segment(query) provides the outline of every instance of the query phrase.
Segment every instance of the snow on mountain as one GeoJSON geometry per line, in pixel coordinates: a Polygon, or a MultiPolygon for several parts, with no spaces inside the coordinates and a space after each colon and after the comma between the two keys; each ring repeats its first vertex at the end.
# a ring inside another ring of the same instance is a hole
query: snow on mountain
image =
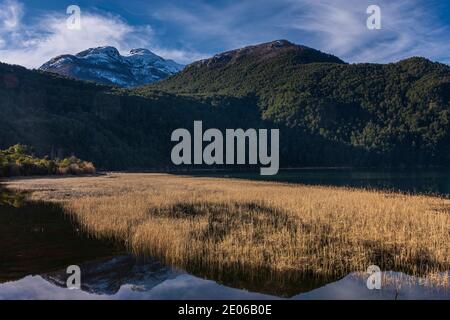
{"type": "Polygon", "coordinates": [[[42,65],[39,69],[45,71],[56,73],[78,79],[85,80],[90,80],[99,83],[124,87],[131,87],[143,85],[161,80],[182,70],[184,66],[177,63],[172,60],[167,60],[153,53],[147,49],[132,49],[128,55],[121,55],[117,49],[110,46],[103,47],[91,48],[74,55],[62,55],[54,58],[42,65]]]}

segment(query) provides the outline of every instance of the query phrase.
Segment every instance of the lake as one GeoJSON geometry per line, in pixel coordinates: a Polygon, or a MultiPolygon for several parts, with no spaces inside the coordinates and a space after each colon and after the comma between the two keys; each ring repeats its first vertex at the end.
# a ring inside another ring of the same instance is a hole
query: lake
{"type": "Polygon", "coordinates": [[[450,168],[422,169],[400,169],[394,170],[372,169],[332,168],[328,169],[318,168],[308,168],[304,169],[281,169],[276,176],[261,176],[258,172],[240,171],[222,171],[200,170],[192,172],[196,176],[227,177],[258,180],[274,181],[292,183],[298,183],[310,185],[345,186],[349,187],[399,191],[401,192],[427,194],[442,195],[440,196],[450,197],[450,168]]]}
{"type": "MultiPolygon", "coordinates": [[[[424,286],[422,280],[399,272],[389,271],[382,274],[388,280],[381,290],[369,290],[367,286],[367,274],[352,273],[337,279],[324,279],[288,276],[279,278],[264,277],[253,279],[241,275],[225,274],[209,270],[184,270],[166,265],[151,257],[137,257],[128,252],[123,244],[116,241],[96,239],[88,234],[70,217],[66,215],[58,204],[26,201],[24,193],[14,193],[0,189],[0,299],[236,299],[240,300],[251,299],[450,299],[448,288],[424,286]],[[80,290],[68,290],[66,284],[67,275],[66,270],[69,265],[77,265],[81,267],[82,285],[80,290]]],[[[300,170],[284,170],[276,177],[260,177],[251,173],[207,172],[198,173],[199,176],[230,176],[239,178],[266,179],[294,183],[359,187],[400,190],[406,192],[440,194],[448,197],[450,193],[450,171],[442,169],[415,172],[399,171],[395,172],[340,169],[300,170]]]]}

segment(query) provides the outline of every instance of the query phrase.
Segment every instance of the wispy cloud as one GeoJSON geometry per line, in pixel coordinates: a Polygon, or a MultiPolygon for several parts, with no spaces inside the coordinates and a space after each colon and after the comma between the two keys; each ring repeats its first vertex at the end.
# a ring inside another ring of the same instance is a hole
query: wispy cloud
{"type": "Polygon", "coordinates": [[[186,42],[193,42],[206,46],[211,43],[216,48],[218,40],[225,50],[243,45],[283,38],[314,47],[337,55],[350,62],[386,62],[398,60],[415,54],[450,63],[450,24],[440,21],[437,17],[439,10],[433,1],[405,0],[374,0],[282,0],[276,1],[248,0],[236,2],[225,2],[218,6],[199,1],[189,6],[166,5],[153,12],[153,16],[170,24],[177,25],[186,42]],[[377,4],[381,7],[382,30],[368,30],[366,26],[367,7],[372,4],[377,4]]]}
{"type": "Polygon", "coordinates": [[[15,0],[0,0],[0,61],[36,67],[58,54],[75,53],[90,47],[109,45],[116,46],[123,54],[132,48],[145,47],[164,57],[183,63],[188,63],[219,52],[247,45],[283,38],[334,54],[349,62],[390,62],[416,55],[450,64],[450,17],[444,18],[440,11],[449,9],[450,5],[443,5],[436,0],[320,0],[283,0],[209,1],[205,0],[175,1],[152,0],[151,5],[130,0],[126,10],[113,5],[116,11],[112,13],[101,12],[92,8],[82,8],[82,30],[71,30],[66,27],[67,16],[62,12],[45,12],[39,16],[30,18],[27,14],[28,7],[15,0]],[[367,8],[371,3],[381,7],[382,30],[368,30],[366,26],[367,8]],[[130,17],[138,17],[139,23],[133,20],[125,21],[120,15],[125,13],[130,17]]]}
{"type": "Polygon", "coordinates": [[[14,31],[18,26],[23,14],[23,7],[20,3],[13,1],[8,0],[3,3],[0,3],[0,30],[5,30],[14,31]]]}
{"type": "Polygon", "coordinates": [[[404,58],[415,55],[425,56],[434,59],[450,61],[450,25],[444,26],[435,19],[432,5],[414,0],[378,1],[381,11],[382,30],[370,30],[366,28],[366,7],[373,2],[357,0],[335,1],[327,0],[319,2],[308,0],[302,1],[289,1],[296,17],[283,25],[288,28],[292,28],[308,35],[312,42],[319,47],[338,55],[352,62],[387,62],[404,58]]]}
{"type": "Polygon", "coordinates": [[[200,47],[219,48],[225,50],[240,47],[246,45],[268,40],[274,40],[277,36],[277,32],[270,26],[271,18],[274,13],[274,8],[279,7],[275,1],[235,1],[218,4],[200,0],[198,1],[190,2],[189,6],[181,6],[173,4],[166,4],[156,9],[152,8],[149,12],[153,18],[175,26],[177,30],[182,36],[184,40],[182,43],[197,43],[200,47]]]}
{"type": "Polygon", "coordinates": [[[209,54],[205,53],[198,52],[194,50],[187,50],[177,49],[165,48],[157,45],[149,46],[150,50],[163,58],[167,59],[171,59],[179,63],[186,64],[199,60],[204,59],[210,56],[209,54]]]}
{"type": "Polygon", "coordinates": [[[23,6],[19,3],[12,1],[7,0],[3,3],[0,3],[0,49],[4,48],[6,44],[11,42],[15,40],[20,35],[17,31],[21,18],[23,15],[23,6]]]}
{"type": "Polygon", "coordinates": [[[158,54],[163,54],[165,58],[173,59],[184,62],[189,61],[201,56],[200,54],[162,48],[155,39],[152,27],[148,25],[140,26],[133,26],[125,22],[121,17],[116,15],[87,12],[81,12],[81,30],[67,28],[66,20],[68,16],[60,13],[50,12],[35,18],[25,23],[22,19],[24,8],[18,1],[9,0],[0,4],[1,19],[3,23],[0,28],[0,61],[35,68],[39,66],[53,57],[63,54],[74,54],[87,48],[107,45],[114,46],[123,53],[127,53],[131,48],[149,48],[158,54]]]}

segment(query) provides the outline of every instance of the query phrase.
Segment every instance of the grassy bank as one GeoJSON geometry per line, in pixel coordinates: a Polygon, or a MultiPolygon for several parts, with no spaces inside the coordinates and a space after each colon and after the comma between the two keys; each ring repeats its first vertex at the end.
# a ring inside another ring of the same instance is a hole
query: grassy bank
{"type": "Polygon", "coordinates": [[[35,156],[31,147],[23,145],[17,144],[5,150],[0,150],[0,177],[22,176],[41,175],[65,175],[69,174],[73,175],[88,174],[94,174],[96,170],[93,163],[81,160],[73,156],[61,159],[49,159],[47,156],[42,158],[35,156]]]}
{"type": "MultiPolygon", "coordinates": [[[[113,237],[123,239],[135,253],[153,255],[175,266],[206,268],[211,270],[246,271],[257,273],[259,269],[275,273],[297,273],[339,277],[354,271],[365,271],[369,265],[375,264],[386,270],[402,271],[412,275],[435,277],[435,273],[450,270],[450,200],[436,197],[408,195],[342,188],[296,185],[228,179],[184,177],[164,174],[109,174],[101,177],[20,180],[10,181],[9,187],[34,191],[33,198],[59,202],[91,232],[99,237],[113,237]]],[[[439,279],[443,283],[448,285],[448,279],[439,279]]]]}

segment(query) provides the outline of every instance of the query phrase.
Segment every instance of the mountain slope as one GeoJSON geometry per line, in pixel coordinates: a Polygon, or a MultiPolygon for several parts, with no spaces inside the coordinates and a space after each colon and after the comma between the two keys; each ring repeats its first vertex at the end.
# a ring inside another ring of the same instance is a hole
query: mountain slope
{"type": "Polygon", "coordinates": [[[157,92],[145,97],[138,96],[127,90],[114,88],[89,82],[75,80],[53,74],[0,63],[0,150],[20,142],[34,147],[37,156],[52,155],[61,158],[74,154],[81,158],[94,162],[98,169],[166,168],[171,166],[170,153],[172,145],[170,138],[172,131],[181,127],[191,127],[195,119],[202,119],[206,125],[226,128],[242,125],[255,126],[258,120],[258,113],[249,109],[252,105],[244,100],[224,97],[212,98],[192,98],[157,92]]]}
{"type": "Polygon", "coordinates": [[[53,74],[0,64],[0,149],[19,143],[35,146],[37,155],[55,154],[61,157],[74,154],[95,164],[100,169],[171,168],[170,151],[174,144],[170,140],[171,131],[178,128],[192,129],[194,120],[203,120],[203,128],[280,128],[280,166],[387,166],[448,165],[450,158],[450,67],[421,58],[413,58],[390,64],[346,64],[337,58],[315,50],[287,43],[274,42],[230,52],[188,66],[181,72],[167,79],[148,86],[132,89],[121,89],[70,79],[53,74]]]}
{"type": "Polygon", "coordinates": [[[344,65],[343,61],[332,55],[326,54],[314,49],[294,44],[283,39],[218,54],[211,58],[195,62],[189,65],[180,73],[174,76],[170,80],[152,87],[160,88],[181,93],[214,93],[238,95],[247,95],[271,87],[275,88],[279,83],[284,81],[295,72],[299,66],[317,63],[344,65]]]}
{"type": "Polygon", "coordinates": [[[161,80],[182,70],[183,66],[171,60],[166,60],[146,49],[135,49],[131,50],[129,55],[125,56],[120,55],[117,49],[113,47],[100,47],[88,49],[75,55],[62,55],[52,59],[41,66],[40,70],[51,72],[83,80],[89,80],[103,84],[115,85],[123,87],[130,87],[142,85],[161,80]]]}
{"type": "MultiPolygon", "coordinates": [[[[321,55],[313,59],[304,59],[303,52],[292,44],[285,44],[291,50],[283,50],[270,43],[254,47],[245,55],[246,49],[225,54],[226,60],[213,58],[189,65],[177,75],[156,84],[135,89],[142,94],[156,89],[190,95],[204,95],[219,94],[236,97],[253,96],[263,119],[281,126],[303,130],[307,133],[319,136],[325,140],[363,150],[362,154],[370,154],[369,158],[354,160],[369,164],[385,163],[394,164],[412,164],[434,162],[443,163],[450,159],[450,67],[421,58],[412,58],[389,64],[345,64],[335,58],[323,59],[321,55]]],[[[297,143],[293,136],[292,144],[297,143]]]]}

